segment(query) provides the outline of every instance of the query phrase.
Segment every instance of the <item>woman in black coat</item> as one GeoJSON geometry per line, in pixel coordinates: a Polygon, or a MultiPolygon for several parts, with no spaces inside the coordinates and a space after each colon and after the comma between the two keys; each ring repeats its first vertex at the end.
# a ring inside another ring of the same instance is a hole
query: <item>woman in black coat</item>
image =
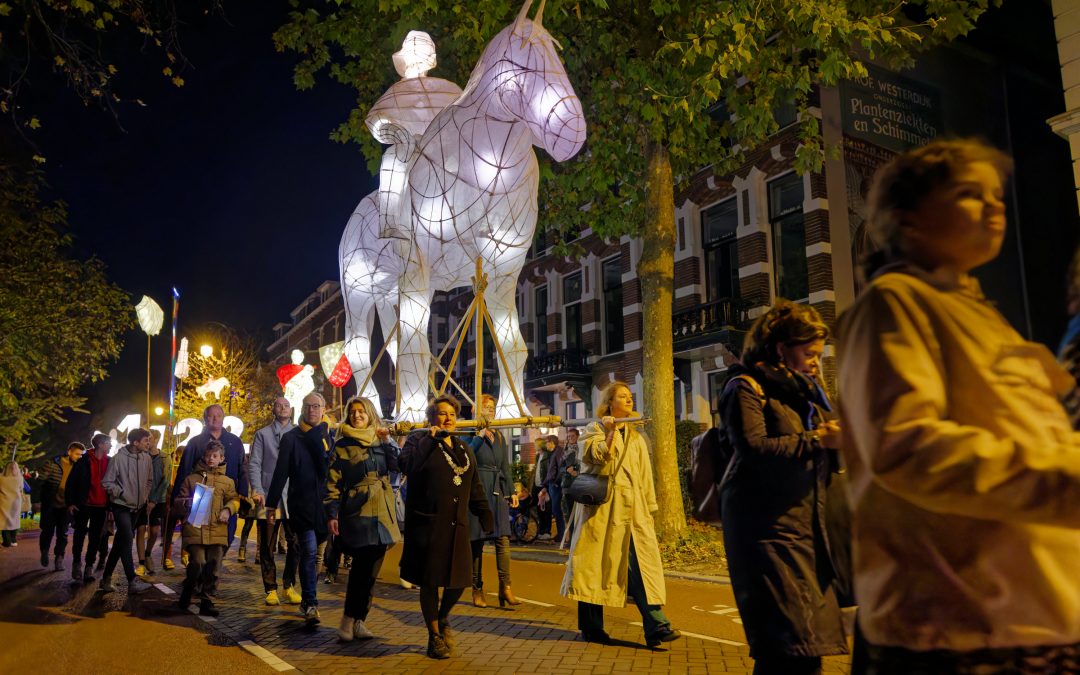
{"type": "MultiPolygon", "coordinates": [[[[499,430],[484,428],[470,440],[469,445],[476,457],[478,473],[495,520],[495,531],[493,536],[484,535],[479,517],[470,514],[470,535],[472,542],[473,579],[472,584],[473,605],[477,607],[488,607],[483,590],[482,568],[484,542],[492,539],[494,543],[499,582],[498,596],[500,607],[520,604],[511,591],[510,582],[510,531],[509,509],[518,507],[519,503],[510,467],[508,447],[505,437],[499,430]]],[[[496,400],[490,394],[482,394],[481,399],[481,412],[489,420],[495,417],[496,400]]]]}
{"type": "Polygon", "coordinates": [[[408,479],[404,540],[400,572],[401,579],[420,586],[421,609],[429,632],[428,657],[448,659],[454,646],[447,616],[473,578],[468,515],[470,511],[479,517],[483,532],[490,534],[494,529],[494,519],[479,477],[475,455],[461,440],[452,435],[460,405],[451,395],[438,396],[426,411],[431,430],[428,434],[410,438],[400,455],[399,466],[408,479]],[[440,604],[439,587],[444,589],[440,604]]]}
{"type": "Polygon", "coordinates": [[[755,322],[747,336],[742,362],[729,368],[731,376],[720,398],[724,430],[735,452],[722,482],[721,497],[724,540],[735,598],[755,663],[754,675],[778,674],[793,675],[821,673],[821,656],[847,653],[826,522],[826,502],[839,441],[839,425],[824,418],[828,402],[815,380],[828,331],[815,309],[781,300],[755,322]]]}

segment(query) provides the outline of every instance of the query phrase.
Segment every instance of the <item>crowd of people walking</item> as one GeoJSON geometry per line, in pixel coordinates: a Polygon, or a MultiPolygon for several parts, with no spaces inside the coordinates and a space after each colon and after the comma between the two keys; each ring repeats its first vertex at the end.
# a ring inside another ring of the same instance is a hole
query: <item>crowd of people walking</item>
{"type": "MultiPolygon", "coordinates": [[[[736,602],[758,675],[821,673],[823,656],[848,653],[854,643],[853,671],[861,674],[1080,672],[1080,507],[1080,393],[1080,321],[1074,319],[1057,355],[1022,338],[983,295],[970,271],[998,255],[1006,229],[1004,186],[1012,169],[1009,157],[977,141],[951,139],[902,153],[879,170],[869,194],[869,231],[877,247],[865,263],[865,288],[833,328],[811,307],[779,299],[754,321],[719,398],[720,434],[714,435],[720,517],[736,602]],[[836,388],[825,386],[825,357],[836,353],[836,388]],[[842,609],[856,607],[856,634],[847,635],[842,609]]],[[[78,442],[40,467],[41,565],[63,571],[69,528],[73,527],[72,578],[114,593],[112,574],[120,563],[131,594],[147,590],[155,543],[161,542],[163,568],[170,569],[173,532],[181,522],[185,580],[178,604],[212,617],[221,561],[232,542],[243,503],[254,526],[266,605],[294,604],[311,627],[321,622],[317,592],[320,556],[333,582],[342,556],[349,566],[344,608],[336,633],[342,642],[375,637],[366,623],[386,551],[401,542],[401,584],[417,587],[430,658],[449,659],[456,646],[451,612],[468,587],[474,607],[486,607],[482,554],[487,541],[494,545],[499,607],[512,609],[520,603],[511,590],[511,513],[532,499],[569,553],[560,593],[577,603],[578,629],[587,643],[613,644],[604,626],[604,608],[637,605],[647,646],[657,647],[681,637],[663,611],[667,590],[655,527],[656,491],[649,447],[637,424],[632,387],[616,380],[603,389],[592,425],[544,439],[522,487],[514,481],[506,435],[483,425],[468,436],[456,432],[461,405],[451,395],[436,396],[427,410],[427,427],[396,441],[371,400],[355,396],[344,405],[340,424],[329,419],[322,395],[308,394],[295,427],[289,400],[276,399],[271,423],[257,431],[247,457],[239,438],[224,429],[222,407],[211,404],[204,413],[205,429],[172,458],[161,455],[150,432],[136,428],[111,458],[109,436],[95,435],[89,452],[78,442]],[[279,538],[287,543],[280,595],[276,559],[279,538]]],[[[0,475],[0,528],[5,548],[14,545],[28,485],[14,461],[0,475]]],[[[1070,281],[1070,310],[1080,317],[1080,256],[1070,281]]],[[[495,399],[479,398],[479,419],[494,418],[495,399]]],[[[241,532],[242,562],[250,525],[241,532]]]]}

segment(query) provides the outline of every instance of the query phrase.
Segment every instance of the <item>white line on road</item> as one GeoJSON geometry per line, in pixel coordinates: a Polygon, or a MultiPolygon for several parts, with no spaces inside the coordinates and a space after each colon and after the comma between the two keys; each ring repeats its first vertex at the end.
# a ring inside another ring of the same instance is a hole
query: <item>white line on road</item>
{"type": "MultiPolygon", "coordinates": [[[[531,600],[523,597],[519,595],[515,598],[522,602],[531,604],[547,608],[554,607],[555,605],[539,601],[531,600]]],[[[497,597],[497,593],[493,592],[488,592],[488,595],[497,597]]]]}
{"type": "Polygon", "coordinates": [[[175,591],[166,585],[162,583],[156,583],[152,585],[156,588],[167,595],[175,595],[175,591]]]}
{"type": "Polygon", "coordinates": [[[723,615],[738,611],[737,608],[725,608],[727,609],[713,610],[707,612],[717,615],[723,615]]]}
{"type": "Polygon", "coordinates": [[[283,661],[268,650],[249,640],[238,641],[238,645],[261,660],[276,671],[281,672],[295,669],[291,665],[283,661]]]}
{"type": "MultiPolygon", "coordinates": [[[[742,647],[748,646],[744,643],[691,632],[680,630],[681,635],[733,646],[742,647]]],[[[642,626],[642,622],[629,622],[635,626],[642,626]]]]}

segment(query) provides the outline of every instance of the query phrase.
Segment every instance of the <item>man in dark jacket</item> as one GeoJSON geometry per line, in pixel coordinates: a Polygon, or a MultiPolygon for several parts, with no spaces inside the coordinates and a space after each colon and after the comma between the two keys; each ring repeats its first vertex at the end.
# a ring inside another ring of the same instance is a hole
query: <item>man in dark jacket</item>
{"type": "Polygon", "coordinates": [[[93,581],[93,571],[95,559],[98,555],[102,533],[107,517],[107,496],[101,482],[105,474],[109,462],[108,451],[111,445],[111,438],[103,434],[96,434],[92,440],[91,450],[74,464],[65,491],[65,501],[73,521],[74,533],[72,552],[72,579],[86,583],[93,581]],[[84,574],[81,560],[83,547],[89,533],[86,553],[84,574]]]}
{"type": "Polygon", "coordinates": [[[316,593],[317,585],[316,552],[319,544],[326,539],[328,532],[327,517],[324,505],[327,492],[328,454],[333,445],[326,422],[321,422],[326,402],[319,393],[311,393],[303,399],[299,426],[290,430],[281,438],[277,463],[266,498],[267,520],[269,528],[273,527],[275,511],[279,504],[287,480],[289,488],[287,509],[295,544],[299,546],[300,558],[301,612],[310,626],[320,622],[316,593]]]}
{"type": "MultiPolygon", "coordinates": [[[[551,434],[547,436],[548,446],[551,450],[546,472],[542,494],[544,500],[549,502],[549,509],[554,518],[556,526],[555,540],[559,542],[563,537],[565,524],[562,506],[562,481],[564,448],[557,434],[551,434]]],[[[548,529],[543,530],[543,534],[550,536],[550,525],[548,529]]]]}
{"type": "Polygon", "coordinates": [[[65,489],[73,466],[83,455],[85,448],[81,443],[74,442],[69,445],[65,454],[59,455],[46,462],[41,471],[42,476],[41,497],[41,533],[39,539],[42,567],[48,567],[48,551],[54,535],[56,540],[54,551],[54,571],[64,570],[63,561],[67,544],[67,532],[69,525],[69,514],[65,500],[65,489]]]}
{"type": "MultiPolygon", "coordinates": [[[[245,457],[244,447],[239,437],[224,429],[224,409],[217,403],[205,407],[203,415],[204,428],[201,433],[188,440],[176,474],[177,478],[173,486],[171,497],[174,501],[184,480],[194,469],[195,464],[202,458],[206,445],[212,440],[217,440],[222,443],[225,449],[225,474],[234,481],[238,494],[246,497],[248,493],[247,475],[243,468],[245,457]]],[[[228,532],[228,543],[231,547],[235,533],[237,518],[235,514],[230,517],[228,532]]]]}

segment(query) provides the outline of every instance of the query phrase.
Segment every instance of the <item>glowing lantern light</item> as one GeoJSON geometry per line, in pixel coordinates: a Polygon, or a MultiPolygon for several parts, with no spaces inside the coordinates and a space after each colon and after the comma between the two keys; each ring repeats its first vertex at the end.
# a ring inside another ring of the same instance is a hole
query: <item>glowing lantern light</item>
{"type": "Polygon", "coordinates": [[[200,352],[201,356],[208,359],[213,355],[213,346],[205,344],[200,347],[200,352]]]}
{"type": "Polygon", "coordinates": [[[319,348],[320,363],[324,374],[332,386],[339,388],[345,386],[352,374],[351,367],[344,353],[344,341],[340,341],[319,348]]]}
{"type": "Polygon", "coordinates": [[[314,369],[311,365],[303,365],[304,353],[298,349],[294,349],[291,353],[292,363],[280,367],[277,371],[277,376],[283,388],[283,396],[289,401],[294,413],[294,424],[299,420],[303,400],[307,395],[315,390],[315,386],[313,377],[314,369]]]}
{"type": "Polygon", "coordinates": [[[149,336],[157,335],[162,329],[164,317],[164,313],[161,307],[152,299],[148,296],[144,295],[136,307],[136,312],[141,329],[149,336]]]}
{"type": "Polygon", "coordinates": [[[188,377],[189,373],[188,344],[187,338],[182,338],[176,362],[176,366],[174,372],[175,376],[180,379],[184,379],[188,377]]]}

